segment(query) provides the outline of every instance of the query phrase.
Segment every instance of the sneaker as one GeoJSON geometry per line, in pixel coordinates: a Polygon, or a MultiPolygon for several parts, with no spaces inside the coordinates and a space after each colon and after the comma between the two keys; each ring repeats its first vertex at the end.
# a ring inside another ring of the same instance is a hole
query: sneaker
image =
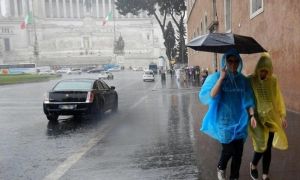
{"type": "Polygon", "coordinates": [[[262,178],[262,180],[269,180],[271,179],[267,176],[263,175],[262,178]]]}
{"type": "Polygon", "coordinates": [[[258,178],[258,172],[256,168],[254,169],[252,169],[252,163],[250,163],[250,175],[253,180],[257,180],[258,178]]]}
{"type": "Polygon", "coordinates": [[[226,180],[225,170],[221,170],[218,168],[217,167],[217,172],[218,180],[226,180]]]}

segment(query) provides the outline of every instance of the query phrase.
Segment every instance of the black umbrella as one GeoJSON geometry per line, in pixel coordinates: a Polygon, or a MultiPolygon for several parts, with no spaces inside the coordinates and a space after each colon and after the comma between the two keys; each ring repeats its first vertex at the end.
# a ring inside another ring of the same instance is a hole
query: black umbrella
{"type": "Polygon", "coordinates": [[[266,51],[256,40],[251,37],[245,36],[229,33],[208,33],[210,34],[203,35],[196,38],[190,41],[187,45],[187,47],[189,47],[197,51],[203,51],[219,53],[224,53],[230,49],[230,48],[234,48],[238,50],[239,53],[244,54],[249,54],[253,53],[266,52],[266,51]]]}

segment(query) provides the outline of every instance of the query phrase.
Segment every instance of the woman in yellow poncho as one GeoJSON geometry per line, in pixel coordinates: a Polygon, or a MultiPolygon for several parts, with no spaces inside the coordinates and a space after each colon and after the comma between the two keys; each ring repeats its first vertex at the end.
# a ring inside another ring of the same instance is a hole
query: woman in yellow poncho
{"type": "Polygon", "coordinates": [[[249,126],[249,131],[252,138],[254,149],[254,156],[252,161],[250,164],[250,174],[253,180],[258,179],[258,172],[256,167],[262,156],[263,158],[263,173],[262,180],[268,180],[268,173],[271,160],[271,150],[272,146],[278,149],[284,150],[288,148],[288,144],[286,135],[283,128],[287,127],[286,115],[286,111],[284,102],[278,83],[277,78],[273,74],[273,68],[271,60],[270,55],[265,52],[260,58],[256,66],[255,71],[249,78],[255,97],[256,105],[256,109],[255,114],[257,122],[256,128],[249,126]]]}

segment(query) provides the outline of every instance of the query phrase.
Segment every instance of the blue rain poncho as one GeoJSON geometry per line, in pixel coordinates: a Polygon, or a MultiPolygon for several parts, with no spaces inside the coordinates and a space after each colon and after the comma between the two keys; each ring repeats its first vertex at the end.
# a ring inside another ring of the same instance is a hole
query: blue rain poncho
{"type": "Polygon", "coordinates": [[[212,89],[215,85],[220,76],[220,72],[214,73],[208,76],[199,93],[199,98],[202,103],[209,106],[208,110],[203,120],[202,124],[202,128],[200,130],[217,140],[221,143],[227,144],[234,140],[239,139],[246,139],[247,135],[247,128],[249,119],[248,114],[248,107],[254,107],[254,99],[252,91],[249,83],[245,76],[241,72],[243,66],[241,57],[236,50],[232,49],[224,54],[221,61],[221,67],[224,68],[226,64],[226,57],[229,55],[233,55],[237,57],[240,61],[237,71],[239,72],[237,74],[227,71],[226,76],[222,83],[221,88],[219,92],[215,97],[211,97],[210,93],[212,89]]]}

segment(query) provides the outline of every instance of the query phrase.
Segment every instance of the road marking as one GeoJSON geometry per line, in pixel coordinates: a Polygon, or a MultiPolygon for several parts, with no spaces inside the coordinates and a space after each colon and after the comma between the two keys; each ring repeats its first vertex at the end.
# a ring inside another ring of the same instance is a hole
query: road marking
{"type": "Polygon", "coordinates": [[[145,100],[148,96],[148,95],[144,96],[143,97],[138,100],[140,101],[138,101],[129,108],[131,110],[135,108],[136,107],[145,100]]]}
{"type": "Polygon", "coordinates": [[[157,80],[156,83],[152,89],[152,91],[157,89],[157,88],[159,84],[159,82],[157,80]]]}
{"type": "MultiPolygon", "coordinates": [[[[103,125],[103,126],[99,132],[103,132],[98,134],[94,137],[95,138],[90,139],[88,143],[82,146],[79,151],[72,155],[68,158],[61,164],[51,173],[47,175],[44,179],[45,180],[57,180],[61,178],[69,169],[81,159],[83,155],[84,155],[100,141],[118,124],[115,122],[116,123],[103,125]]],[[[147,94],[146,96],[145,96],[141,98],[134,104],[129,107],[130,110],[134,109],[136,107],[145,100],[148,96],[147,94]]]]}
{"type": "Polygon", "coordinates": [[[103,139],[108,132],[115,126],[112,125],[103,125],[105,126],[101,129],[104,131],[99,131],[103,133],[100,133],[95,137],[89,140],[89,142],[81,147],[81,149],[76,153],[72,155],[68,158],[61,164],[50,174],[45,177],[44,180],[57,180],[63,176],[75,163],[79,161],[84,154],[85,154],[93,147],[102,139],[103,139]]]}

